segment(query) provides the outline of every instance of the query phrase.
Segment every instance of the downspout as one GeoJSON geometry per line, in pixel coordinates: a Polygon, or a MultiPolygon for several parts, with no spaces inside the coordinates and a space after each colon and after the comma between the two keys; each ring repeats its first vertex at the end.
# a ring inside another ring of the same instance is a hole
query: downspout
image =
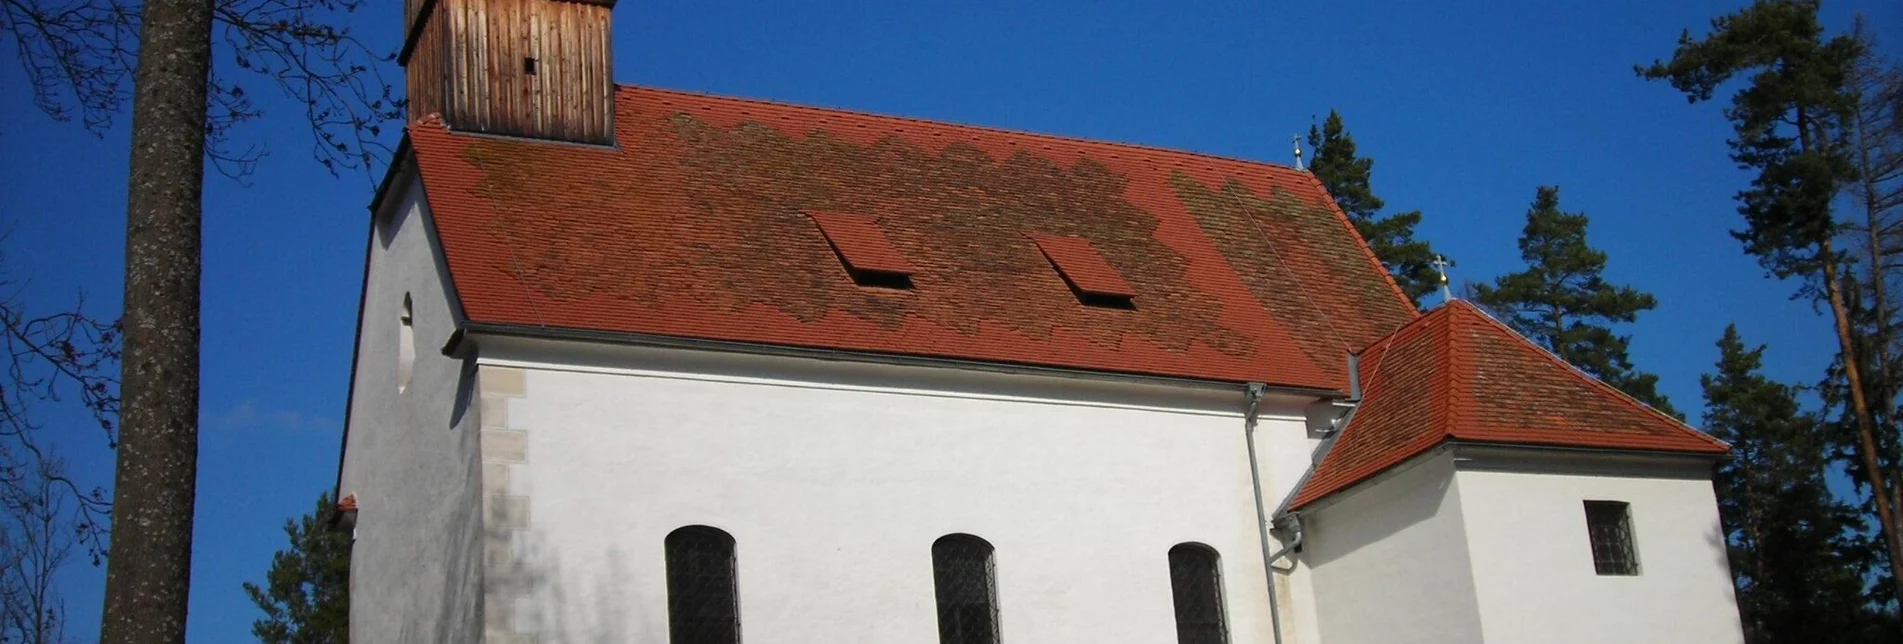
{"type": "MultiPolygon", "coordinates": [[[[1263,499],[1260,472],[1255,451],[1254,435],[1260,402],[1267,388],[1263,383],[1249,383],[1248,388],[1248,405],[1245,417],[1245,434],[1249,452],[1253,487],[1270,602],[1272,632],[1274,644],[1282,644],[1279,604],[1274,584],[1276,563],[1302,547],[1306,533],[1300,513],[1286,512],[1286,504],[1294,499],[1291,495],[1276,511],[1287,532],[1292,533],[1292,539],[1280,549],[1271,551],[1271,522],[1268,518],[1263,499]]],[[[1363,394],[1361,383],[1359,355],[1350,353],[1347,358],[1348,379],[1350,387],[1347,412],[1337,420],[1331,421],[1334,425],[1331,436],[1323,444],[1323,451],[1347,424],[1359,407],[1363,394]]],[[[1312,467],[1294,487],[1301,488],[1313,472],[1312,467]]]]}
{"type": "Polygon", "coordinates": [[[1276,570],[1274,563],[1300,546],[1302,537],[1299,527],[1292,542],[1279,550],[1272,550],[1271,526],[1267,514],[1255,441],[1255,432],[1261,399],[1267,390],[1264,383],[1248,383],[1247,388],[1247,403],[1244,428],[1251,475],[1251,484],[1258,521],[1260,544],[1264,558],[1265,574],[1271,617],[1273,640],[1276,644],[1282,644],[1279,604],[1274,582],[1276,570]]]}

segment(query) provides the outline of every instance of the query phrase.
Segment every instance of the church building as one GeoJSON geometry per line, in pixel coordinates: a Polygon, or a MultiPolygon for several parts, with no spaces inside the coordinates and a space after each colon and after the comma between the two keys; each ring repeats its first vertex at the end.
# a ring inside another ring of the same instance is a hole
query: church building
{"type": "Polygon", "coordinates": [[[1012,644],[1736,643],[1742,638],[1710,476],[1728,446],[1575,370],[1472,305],[1458,300],[1418,313],[1315,178],[1298,168],[1170,150],[614,83],[609,45],[615,0],[407,0],[403,50],[412,121],[371,213],[339,490],[352,536],[350,636],[358,642],[753,644],[1012,644]]]}

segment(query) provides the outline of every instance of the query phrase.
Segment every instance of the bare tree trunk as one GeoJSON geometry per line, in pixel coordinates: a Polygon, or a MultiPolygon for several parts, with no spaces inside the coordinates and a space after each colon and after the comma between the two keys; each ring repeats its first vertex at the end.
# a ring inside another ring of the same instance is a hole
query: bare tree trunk
{"type": "MultiPolygon", "coordinates": [[[[1876,362],[1872,371],[1881,379],[1876,407],[1889,412],[1896,394],[1894,374],[1895,326],[1888,293],[1895,268],[1889,260],[1898,249],[1885,247],[1885,234],[1903,200],[1895,184],[1903,179],[1903,112],[1888,115],[1890,97],[1903,97],[1903,72],[1881,57],[1861,13],[1854,20],[1853,35],[1865,48],[1852,71],[1851,82],[1858,101],[1850,116],[1849,139],[1855,155],[1852,161],[1860,178],[1849,194],[1864,208],[1867,283],[1874,323],[1872,333],[1876,362]]],[[[1884,427],[1884,431],[1894,431],[1894,427],[1884,427]]]]}
{"type": "Polygon", "coordinates": [[[139,66],[135,80],[127,232],[121,422],[122,432],[116,476],[114,516],[101,642],[108,644],[171,644],[185,641],[196,474],[199,377],[202,189],[213,6],[211,0],[148,0],[144,3],[139,66]]]}
{"type": "Polygon", "coordinates": [[[1903,606],[1903,533],[1897,520],[1893,490],[1886,483],[1886,472],[1881,468],[1873,420],[1865,395],[1859,359],[1852,338],[1851,322],[1847,312],[1831,241],[1826,237],[1820,244],[1826,294],[1833,315],[1853,410],[1857,419],[1859,434],[1858,456],[1862,460],[1887,549],[1899,603],[1903,606]]]}

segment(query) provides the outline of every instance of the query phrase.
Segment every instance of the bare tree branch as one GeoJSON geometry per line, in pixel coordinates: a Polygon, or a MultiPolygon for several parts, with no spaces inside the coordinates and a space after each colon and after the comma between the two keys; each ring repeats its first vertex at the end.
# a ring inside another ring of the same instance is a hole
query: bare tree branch
{"type": "Polygon", "coordinates": [[[67,616],[64,602],[56,587],[56,574],[67,562],[75,546],[85,539],[85,527],[82,523],[75,532],[62,491],[49,482],[64,477],[63,461],[42,461],[38,470],[0,469],[0,642],[28,644],[58,644],[68,641],[64,632],[67,616]]]}
{"type": "Polygon", "coordinates": [[[116,421],[119,409],[117,366],[119,355],[119,332],[116,324],[94,320],[83,313],[83,298],[72,310],[46,315],[25,314],[19,284],[0,278],[0,349],[7,361],[0,373],[0,499],[27,494],[22,490],[43,488],[60,497],[95,564],[105,555],[111,502],[103,487],[82,485],[70,478],[42,435],[43,425],[33,412],[42,403],[60,404],[75,399],[91,417],[108,448],[116,446],[116,421]]]}
{"type": "MultiPolygon", "coordinates": [[[[259,144],[234,144],[233,128],[266,115],[253,98],[253,85],[275,86],[281,95],[302,108],[311,136],[310,155],[330,173],[360,172],[369,180],[394,151],[382,136],[389,122],[401,119],[404,103],[383,73],[395,54],[376,51],[347,26],[348,18],[364,6],[363,0],[215,0],[217,60],[209,88],[211,107],[207,113],[207,157],[221,173],[243,182],[269,150],[259,144]]],[[[131,73],[136,64],[142,3],[137,0],[0,0],[0,40],[11,36],[38,108],[57,121],[79,120],[89,131],[102,134],[125,107],[131,73]]]]}

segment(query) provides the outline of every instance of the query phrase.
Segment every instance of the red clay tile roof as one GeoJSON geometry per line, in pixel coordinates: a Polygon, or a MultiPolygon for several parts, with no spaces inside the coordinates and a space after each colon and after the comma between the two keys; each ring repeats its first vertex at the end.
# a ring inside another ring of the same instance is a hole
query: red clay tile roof
{"type": "Polygon", "coordinates": [[[607,148],[460,134],[427,117],[410,128],[414,153],[455,288],[470,321],[987,361],[1285,386],[1346,389],[1346,355],[1410,321],[1417,315],[1313,177],[1291,168],[1166,150],[653,89],[620,87],[616,97],[617,146],[607,148]],[[847,278],[809,211],[875,217],[877,229],[912,272],[910,291],[862,287],[847,278]],[[1084,238],[1140,300],[1134,311],[1085,306],[1073,295],[1031,238],[1084,238]]]}
{"type": "Polygon", "coordinates": [[[1078,237],[1062,236],[1032,235],[1031,238],[1057,271],[1075,290],[1086,294],[1130,298],[1135,297],[1137,292],[1092,246],[1088,240],[1078,237]]]}
{"type": "Polygon", "coordinates": [[[1573,368],[1466,301],[1453,301],[1419,318],[1359,353],[1364,402],[1289,506],[1294,510],[1357,484],[1447,441],[1708,454],[1724,454],[1729,446],[1573,368]]]}
{"type": "Polygon", "coordinates": [[[894,248],[881,230],[872,216],[841,213],[807,212],[847,265],[853,270],[872,271],[908,275],[915,272],[908,261],[894,248]]]}

